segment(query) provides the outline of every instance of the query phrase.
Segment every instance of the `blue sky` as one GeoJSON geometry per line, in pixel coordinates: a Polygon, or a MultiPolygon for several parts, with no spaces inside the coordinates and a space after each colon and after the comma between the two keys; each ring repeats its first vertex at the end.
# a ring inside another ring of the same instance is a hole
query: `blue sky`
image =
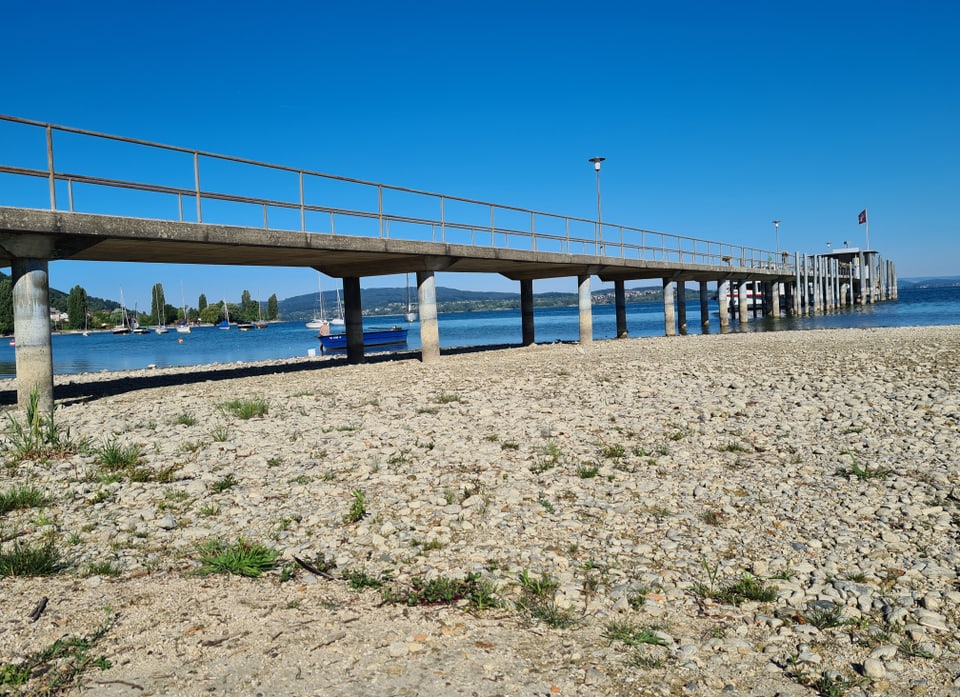
{"type": "MultiPolygon", "coordinates": [[[[960,27],[960,5],[953,2],[602,2],[283,2],[52,2],[8,2],[4,9],[0,113],[36,120],[445,194],[586,218],[596,215],[595,177],[588,157],[606,156],[601,175],[604,220],[664,232],[774,249],[774,218],[780,219],[780,247],[812,253],[843,245],[863,246],[865,227],[856,223],[859,210],[870,209],[870,245],[897,263],[899,276],[960,275],[960,56],[954,36],[960,27]]],[[[238,302],[241,290],[283,298],[316,290],[317,276],[311,270],[53,262],[50,285],[65,290],[79,283],[92,295],[118,298],[122,286],[128,304],[149,308],[152,283],[163,282],[169,300],[179,303],[180,285],[192,305],[200,292],[238,302]]],[[[440,276],[438,284],[477,289],[518,290],[517,285],[496,275],[440,276]]],[[[575,278],[537,282],[534,290],[576,290],[575,278]]],[[[402,277],[365,278],[364,285],[402,285],[402,277]]]]}

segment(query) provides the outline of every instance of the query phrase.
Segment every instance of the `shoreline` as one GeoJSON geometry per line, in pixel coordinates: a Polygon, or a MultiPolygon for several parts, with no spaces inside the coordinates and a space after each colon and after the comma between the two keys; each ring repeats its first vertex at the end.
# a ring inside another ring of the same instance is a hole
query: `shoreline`
{"type": "Polygon", "coordinates": [[[56,420],[92,448],[61,459],[0,468],[0,492],[26,481],[51,497],[48,506],[6,513],[2,523],[24,543],[56,539],[70,567],[50,578],[4,578],[0,662],[17,660],[65,635],[86,635],[102,624],[106,606],[119,616],[94,650],[113,665],[81,676],[87,690],[109,697],[151,694],[422,695],[552,694],[609,697],[693,694],[805,697],[817,680],[834,681],[853,694],[959,695],[955,666],[960,665],[960,479],[960,326],[647,337],[594,343],[589,352],[572,343],[456,353],[428,366],[413,358],[355,365],[306,357],[212,372],[177,369],[150,384],[152,370],[86,374],[77,388],[127,382],[109,393],[57,402],[56,420]],[[480,577],[503,603],[480,611],[463,599],[450,606],[390,604],[377,589],[355,590],[347,580],[362,576],[401,590],[421,579],[480,577]],[[198,543],[240,539],[277,549],[282,566],[258,579],[196,575],[198,543]],[[139,448],[141,469],[166,476],[133,478],[105,470],[96,451],[108,443],[139,448]],[[735,601],[718,593],[747,574],[773,596],[735,601]],[[555,582],[536,614],[524,600],[524,578],[555,582]],[[266,412],[247,420],[232,414],[227,402],[262,399],[266,412]],[[611,637],[615,627],[649,631],[656,641],[631,645],[611,637]],[[330,563],[328,579],[297,566],[292,558],[330,563]],[[364,494],[365,515],[350,519],[354,491],[364,494]],[[38,622],[27,617],[42,596],[50,599],[38,622]],[[833,612],[844,621],[829,625],[815,618],[833,612]]]}
{"type": "MultiPolygon", "coordinates": [[[[151,367],[123,370],[103,370],[75,373],[54,374],[54,386],[129,379],[167,378],[171,376],[198,373],[212,373],[224,375],[236,370],[237,378],[245,377],[244,372],[264,373],[274,366],[282,370],[289,370],[293,367],[311,368],[311,364],[332,362],[345,364],[346,353],[325,354],[318,351],[315,356],[304,355],[266,360],[219,362],[179,366],[151,367]]],[[[904,331],[960,328],[959,324],[884,327],[856,327],[797,329],[767,332],[737,331],[669,337],[661,336],[641,336],[595,340],[594,347],[608,342],[641,341],[676,341],[685,342],[724,337],[763,336],[773,334],[798,334],[904,331]]],[[[484,353],[561,345],[578,345],[577,341],[554,341],[538,343],[526,348],[521,343],[447,347],[441,348],[441,357],[467,353],[484,353]]],[[[371,351],[365,354],[364,363],[374,364],[394,361],[419,360],[419,348],[394,351],[371,351]]],[[[1,397],[4,393],[16,390],[16,377],[0,377],[0,404],[9,403],[1,397]]],[[[204,325],[214,329],[216,325],[204,325]]]]}

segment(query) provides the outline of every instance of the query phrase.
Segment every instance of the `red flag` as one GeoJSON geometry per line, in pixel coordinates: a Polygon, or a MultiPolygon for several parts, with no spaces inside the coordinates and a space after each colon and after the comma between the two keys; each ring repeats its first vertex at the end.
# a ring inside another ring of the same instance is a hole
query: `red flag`
{"type": "Polygon", "coordinates": [[[858,216],[858,224],[865,224],[867,221],[867,210],[865,209],[859,213],[858,216]]]}

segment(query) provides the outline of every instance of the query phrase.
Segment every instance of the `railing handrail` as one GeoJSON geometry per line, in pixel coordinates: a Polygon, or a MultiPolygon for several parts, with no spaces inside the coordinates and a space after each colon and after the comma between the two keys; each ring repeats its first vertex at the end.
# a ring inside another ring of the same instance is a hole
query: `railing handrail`
{"type": "Polygon", "coordinates": [[[777,253],[768,250],[645,229],[631,226],[547,212],[365,180],[143,140],[0,114],[0,120],[47,130],[48,170],[0,164],[0,173],[46,178],[51,182],[51,209],[58,210],[54,181],[68,182],[70,211],[74,210],[72,185],[77,183],[175,195],[180,199],[180,219],[183,220],[182,196],[196,197],[198,222],[202,221],[201,204],[203,200],[227,201],[264,207],[264,228],[269,229],[267,207],[301,210],[301,230],[306,232],[305,211],[325,213],[333,216],[379,219],[379,237],[385,236],[383,221],[438,227],[445,242],[446,230],[469,230],[475,247],[475,232],[491,235],[490,247],[497,248],[496,237],[502,235],[508,249],[511,236],[528,238],[533,249],[538,250],[538,240],[558,243],[569,255],[573,244],[592,249],[595,256],[629,258],[627,252],[649,251],[666,259],[676,258],[682,263],[685,258],[717,265],[737,259],[741,266],[781,269],[785,274],[791,272],[793,265],[784,262],[777,253]],[[52,135],[55,131],[191,155],[194,161],[194,188],[189,188],[56,171],[52,135]],[[200,186],[199,158],[206,158],[294,174],[299,177],[300,195],[297,202],[203,190],[200,186]],[[305,176],[375,188],[378,193],[377,211],[369,211],[308,204],[303,199],[303,180],[305,176]],[[383,211],[383,190],[426,197],[440,203],[440,219],[420,218],[383,211]],[[450,219],[444,210],[448,201],[490,209],[491,225],[485,226],[450,219]],[[530,216],[530,230],[502,227],[493,224],[496,210],[530,216]],[[594,238],[570,236],[570,223],[598,227],[599,236],[594,238]],[[537,218],[557,221],[563,224],[564,234],[537,231],[537,218]],[[607,229],[618,232],[618,241],[603,239],[607,229]],[[639,235],[640,243],[625,240],[624,232],[639,235]],[[619,249],[619,255],[606,255],[605,248],[619,249]],[[646,244],[650,235],[661,243],[657,246],[646,244]]]}

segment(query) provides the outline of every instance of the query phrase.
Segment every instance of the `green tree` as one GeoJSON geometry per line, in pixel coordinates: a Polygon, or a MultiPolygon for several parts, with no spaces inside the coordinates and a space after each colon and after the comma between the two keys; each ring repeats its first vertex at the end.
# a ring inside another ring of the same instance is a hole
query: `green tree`
{"type": "Polygon", "coordinates": [[[69,326],[74,329],[86,329],[88,308],[88,300],[86,290],[77,284],[70,291],[67,300],[67,309],[69,326]]]}
{"type": "Polygon", "coordinates": [[[207,299],[204,293],[199,295],[198,302],[198,312],[202,313],[204,309],[208,307],[207,299]]]}
{"type": "Polygon", "coordinates": [[[159,323],[166,323],[165,309],[166,303],[162,283],[158,283],[153,286],[151,294],[151,302],[150,321],[156,321],[159,323]]]}
{"type": "Polygon", "coordinates": [[[12,333],[14,329],[13,312],[13,301],[12,282],[10,278],[3,278],[0,282],[0,334],[6,335],[12,333]]]}
{"type": "Polygon", "coordinates": [[[217,324],[222,318],[221,305],[205,305],[199,312],[199,318],[201,322],[209,324],[217,324]]]}
{"type": "Polygon", "coordinates": [[[257,305],[252,299],[250,292],[248,290],[244,290],[241,297],[240,312],[241,318],[245,321],[254,321],[257,317],[257,305]]]}
{"type": "Polygon", "coordinates": [[[267,304],[267,314],[266,318],[269,320],[275,320],[278,315],[278,300],[276,294],[272,294],[269,298],[267,304]]]}

